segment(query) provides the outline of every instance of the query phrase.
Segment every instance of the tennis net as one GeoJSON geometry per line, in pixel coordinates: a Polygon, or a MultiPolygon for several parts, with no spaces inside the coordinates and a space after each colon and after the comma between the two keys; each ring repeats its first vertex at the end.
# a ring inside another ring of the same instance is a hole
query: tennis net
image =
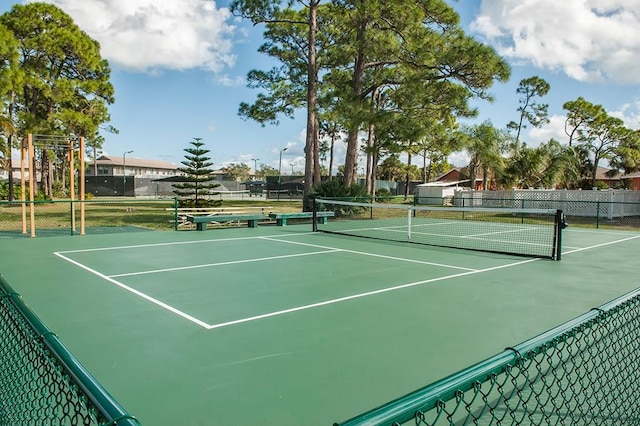
{"type": "Polygon", "coordinates": [[[432,207],[391,204],[367,203],[340,200],[316,199],[314,205],[315,211],[333,211],[334,220],[321,222],[314,220],[314,230],[324,232],[379,239],[423,244],[444,247],[509,254],[561,260],[561,232],[565,225],[561,210],[541,209],[500,209],[478,208],[432,207]]]}

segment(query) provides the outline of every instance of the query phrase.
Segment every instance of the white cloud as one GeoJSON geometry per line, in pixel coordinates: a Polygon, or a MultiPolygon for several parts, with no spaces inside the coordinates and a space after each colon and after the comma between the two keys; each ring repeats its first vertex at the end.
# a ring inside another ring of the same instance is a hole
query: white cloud
{"type": "Polygon", "coordinates": [[[503,55],[513,60],[526,62],[542,68],[561,70],[574,79],[581,81],[606,81],[624,84],[640,83],[640,75],[635,72],[637,58],[640,54],[640,0],[483,0],[480,13],[472,25],[472,30],[481,35],[503,55]]]}
{"type": "Polygon", "coordinates": [[[225,8],[217,8],[215,1],[200,0],[49,0],[72,17],[78,26],[101,44],[102,54],[111,63],[126,69],[135,71],[156,72],[163,69],[180,70],[195,68],[202,68],[217,72],[235,63],[235,57],[232,53],[231,36],[236,28],[229,24],[230,12],[225,8]]]}
{"type": "Polygon", "coordinates": [[[622,119],[627,127],[631,129],[640,129],[640,101],[636,101],[635,103],[625,104],[619,107],[619,109],[612,111],[607,112],[612,116],[622,119]]]}
{"type": "Polygon", "coordinates": [[[548,142],[552,138],[564,144],[569,140],[564,130],[565,126],[566,116],[558,115],[549,116],[549,123],[537,128],[531,128],[526,132],[527,136],[525,141],[528,147],[533,148],[539,146],[540,144],[548,142]]]}
{"type": "Polygon", "coordinates": [[[229,75],[225,74],[217,77],[216,80],[217,83],[223,86],[233,87],[236,86],[243,86],[247,83],[246,82],[245,78],[241,76],[231,77],[229,75]]]}

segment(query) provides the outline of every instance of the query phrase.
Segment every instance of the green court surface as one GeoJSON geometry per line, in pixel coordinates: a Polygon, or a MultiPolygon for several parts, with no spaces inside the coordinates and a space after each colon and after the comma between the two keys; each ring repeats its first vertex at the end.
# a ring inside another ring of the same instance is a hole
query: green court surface
{"type": "Polygon", "coordinates": [[[182,232],[153,232],[54,237],[0,241],[1,273],[14,289],[118,401],[145,425],[328,425],[359,414],[502,351],[638,287],[640,233],[567,228],[564,233],[562,262],[311,233],[309,225],[182,232]]]}

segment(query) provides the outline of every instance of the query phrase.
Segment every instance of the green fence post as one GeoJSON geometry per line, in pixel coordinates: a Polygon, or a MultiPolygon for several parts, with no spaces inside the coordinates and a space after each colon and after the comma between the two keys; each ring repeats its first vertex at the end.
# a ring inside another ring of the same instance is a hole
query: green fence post
{"type": "Polygon", "coordinates": [[[70,200],[69,205],[70,203],[70,214],[69,218],[70,222],[70,235],[73,236],[74,234],[74,209],[73,200],[70,200]]]}
{"type": "Polygon", "coordinates": [[[178,198],[176,197],[174,197],[174,230],[177,231],[178,229],[178,198]]]}

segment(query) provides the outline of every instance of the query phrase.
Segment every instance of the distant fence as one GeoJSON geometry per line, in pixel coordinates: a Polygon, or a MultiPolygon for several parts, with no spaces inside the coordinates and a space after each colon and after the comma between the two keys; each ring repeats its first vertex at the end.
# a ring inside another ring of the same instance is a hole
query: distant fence
{"type": "Polygon", "coordinates": [[[426,426],[493,425],[640,425],[640,365],[637,354],[640,335],[640,289],[588,312],[577,318],[525,342],[510,348],[495,356],[382,406],[343,422],[335,426],[379,426],[420,425],[426,426]]]}
{"type": "Polygon", "coordinates": [[[454,193],[453,202],[454,206],[469,207],[485,207],[561,209],[567,215],[573,216],[596,217],[611,219],[640,215],[640,191],[611,190],[599,191],[563,190],[521,190],[499,191],[479,191],[459,190],[454,193]]]}
{"type": "Polygon", "coordinates": [[[575,224],[598,227],[605,226],[633,228],[640,228],[640,191],[619,190],[591,191],[569,190],[523,190],[501,191],[482,191],[456,190],[453,197],[415,197],[416,204],[442,205],[450,205],[458,207],[497,208],[512,208],[559,209],[575,224]]]}
{"type": "Polygon", "coordinates": [[[69,351],[52,331],[48,329],[26,305],[19,294],[12,289],[2,276],[0,276],[0,366],[0,425],[87,425],[140,426],[139,422],[125,411],[117,402],[91,375],[69,351]]]}
{"type": "MultiPolygon", "coordinates": [[[[89,176],[85,178],[85,192],[97,197],[113,197],[121,196],[126,197],[161,198],[174,197],[174,182],[161,180],[154,178],[149,178],[134,176],[114,176],[89,176]]],[[[246,190],[245,185],[240,182],[234,181],[212,181],[221,185],[212,191],[218,191],[224,194],[239,194],[239,191],[246,190]]]]}
{"type": "MultiPolygon", "coordinates": [[[[169,230],[174,229],[174,199],[158,200],[137,200],[125,199],[121,201],[117,199],[96,199],[84,201],[85,213],[85,228],[87,234],[99,234],[128,231],[169,230]]],[[[80,212],[81,201],[56,200],[54,201],[43,201],[25,202],[24,206],[27,211],[24,220],[24,230],[22,213],[23,203],[19,201],[9,202],[0,200],[0,239],[30,238],[32,224],[37,236],[51,236],[76,235],[81,233],[80,212]],[[32,223],[28,212],[33,204],[34,218],[32,223]]]]}

